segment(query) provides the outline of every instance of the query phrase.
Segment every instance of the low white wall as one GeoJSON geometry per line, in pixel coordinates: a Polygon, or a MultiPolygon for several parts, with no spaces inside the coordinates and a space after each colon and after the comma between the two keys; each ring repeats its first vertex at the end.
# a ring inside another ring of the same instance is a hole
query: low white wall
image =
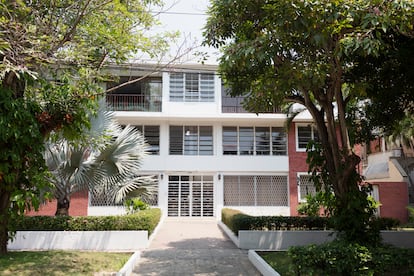
{"type": "Polygon", "coordinates": [[[88,206],[87,215],[90,216],[109,216],[124,215],[126,214],[126,210],[124,206],[88,206]]]}
{"type": "Polygon", "coordinates": [[[253,250],[249,250],[248,253],[248,257],[250,261],[263,276],[280,276],[280,274],[276,271],[261,257],[253,250]]]}
{"type": "Polygon", "coordinates": [[[286,250],[292,246],[299,246],[311,244],[321,244],[326,242],[331,241],[336,237],[333,231],[247,231],[241,230],[238,235],[239,241],[239,248],[244,249],[267,250],[286,250]]]}
{"type": "MultiPolygon", "coordinates": [[[[235,236],[233,232],[223,223],[219,220],[218,225],[233,242],[236,246],[242,249],[265,250],[286,250],[291,246],[299,246],[311,244],[321,244],[325,242],[332,241],[336,236],[334,231],[316,231],[315,230],[309,231],[252,231],[240,230],[238,236],[235,236]]],[[[403,248],[414,248],[414,231],[381,231],[381,235],[384,243],[403,248]]]]}
{"type": "Polygon", "coordinates": [[[382,238],[384,243],[403,248],[413,248],[414,250],[414,231],[381,231],[382,238]]]}
{"type": "Polygon", "coordinates": [[[134,251],[148,247],[148,231],[18,231],[14,240],[9,242],[8,247],[9,250],[75,250],[108,251],[134,251]]]}

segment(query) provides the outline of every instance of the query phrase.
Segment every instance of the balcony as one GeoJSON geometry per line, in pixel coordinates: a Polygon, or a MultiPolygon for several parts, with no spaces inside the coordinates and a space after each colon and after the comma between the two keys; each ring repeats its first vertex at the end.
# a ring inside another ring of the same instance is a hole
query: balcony
{"type": "Polygon", "coordinates": [[[106,94],[106,101],[108,110],[115,111],[130,111],[153,112],[162,112],[162,96],[154,96],[134,94],[106,94]]]}
{"type": "MultiPolygon", "coordinates": [[[[243,104],[244,98],[245,97],[238,96],[240,97],[222,96],[222,113],[253,113],[255,112],[250,112],[244,108],[243,104]]],[[[259,113],[282,113],[281,109],[277,107],[272,107],[274,108],[269,108],[261,110],[259,113]]]]}

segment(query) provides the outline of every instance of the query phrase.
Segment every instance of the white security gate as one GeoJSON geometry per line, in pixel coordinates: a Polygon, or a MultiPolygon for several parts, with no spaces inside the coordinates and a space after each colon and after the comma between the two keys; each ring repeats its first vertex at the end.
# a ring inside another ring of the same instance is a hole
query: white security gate
{"type": "Polygon", "coordinates": [[[169,176],[168,191],[168,216],[182,216],[203,217],[214,216],[214,187],[213,176],[199,175],[194,175],[190,176],[169,176]]]}

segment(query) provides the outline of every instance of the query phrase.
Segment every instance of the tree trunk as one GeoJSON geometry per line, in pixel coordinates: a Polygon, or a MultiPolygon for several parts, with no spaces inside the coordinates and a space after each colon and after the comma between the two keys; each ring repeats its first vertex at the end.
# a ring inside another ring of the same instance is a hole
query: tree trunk
{"type": "Polygon", "coordinates": [[[56,216],[69,216],[69,213],[70,199],[65,196],[66,197],[58,198],[57,203],[57,209],[55,215],[56,216]]]}
{"type": "MultiPolygon", "coordinates": [[[[4,255],[7,254],[8,236],[8,226],[10,214],[9,215],[10,199],[11,193],[0,187],[0,240],[0,255],[4,255]]],[[[0,185],[4,185],[4,183],[0,183],[0,185]]]]}

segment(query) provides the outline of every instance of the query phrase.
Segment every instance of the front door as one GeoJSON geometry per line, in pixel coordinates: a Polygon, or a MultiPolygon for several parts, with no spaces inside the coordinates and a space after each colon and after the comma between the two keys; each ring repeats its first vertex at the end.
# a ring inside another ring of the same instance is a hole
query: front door
{"type": "Polygon", "coordinates": [[[214,187],[213,176],[205,175],[194,175],[188,176],[169,176],[168,191],[168,216],[195,217],[199,217],[214,216],[214,187]]]}

